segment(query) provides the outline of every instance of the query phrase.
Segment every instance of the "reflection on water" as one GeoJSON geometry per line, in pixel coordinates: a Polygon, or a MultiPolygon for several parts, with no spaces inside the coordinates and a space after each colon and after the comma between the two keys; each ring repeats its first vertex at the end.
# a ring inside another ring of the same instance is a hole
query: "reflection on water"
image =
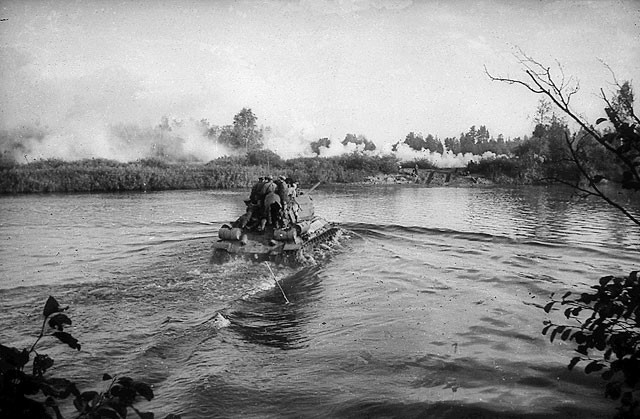
{"type": "Polygon", "coordinates": [[[490,188],[486,189],[346,186],[321,189],[314,194],[316,211],[347,231],[319,260],[319,265],[300,270],[274,266],[274,272],[291,304],[286,303],[266,265],[235,260],[221,266],[209,264],[211,245],[221,224],[238,217],[247,191],[178,191],[162,193],[0,197],[0,308],[3,314],[0,342],[28,346],[40,324],[41,306],[50,294],[71,307],[72,333],[83,343],[83,352],[56,356],[56,365],[69,368],[85,387],[100,389],[102,372],[138,375],[153,383],[156,399],[144,407],[160,417],[173,412],[194,418],[369,417],[556,417],[607,417],[615,405],[603,397],[599,378],[565,368],[574,351],[570,345],[549,343],[540,333],[545,315],[541,308],[552,292],[587,289],[600,276],[637,270],[640,235],[615,211],[596,200],[584,199],[555,188],[490,188]],[[226,328],[217,321],[219,312],[231,322],[226,328]]]}

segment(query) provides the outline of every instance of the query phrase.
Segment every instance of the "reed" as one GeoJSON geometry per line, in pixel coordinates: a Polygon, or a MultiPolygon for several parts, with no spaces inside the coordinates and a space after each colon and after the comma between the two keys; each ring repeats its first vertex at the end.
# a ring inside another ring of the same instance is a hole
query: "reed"
{"type": "Polygon", "coordinates": [[[0,168],[0,194],[40,193],[114,192],[121,191],[153,191],[183,189],[226,189],[250,187],[258,177],[266,174],[277,175],[282,174],[293,178],[303,185],[313,184],[317,182],[338,183],[362,182],[369,176],[379,173],[392,173],[397,170],[397,160],[393,157],[368,156],[354,153],[349,155],[326,158],[299,158],[280,161],[274,167],[272,156],[267,155],[269,161],[260,161],[254,155],[250,160],[246,157],[225,157],[205,163],[183,162],[170,162],[154,158],[125,163],[104,159],[87,159],[69,162],[57,159],[38,160],[27,164],[3,164],[0,168]]]}

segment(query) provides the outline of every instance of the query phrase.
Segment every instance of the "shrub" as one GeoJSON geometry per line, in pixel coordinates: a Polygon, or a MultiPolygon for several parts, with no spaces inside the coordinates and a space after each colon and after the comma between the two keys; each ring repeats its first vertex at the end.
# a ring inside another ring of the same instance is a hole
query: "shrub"
{"type": "MultiPolygon", "coordinates": [[[[63,418],[59,403],[73,395],[73,405],[79,413],[77,418],[88,419],[108,418],[113,419],[126,418],[129,407],[142,419],[153,419],[153,414],[149,412],[140,412],[134,406],[139,396],[149,401],[155,396],[150,386],[143,382],[134,380],[129,377],[113,377],[108,374],[103,374],[103,380],[111,382],[105,392],[87,391],[81,392],[73,381],[63,378],[51,377],[48,371],[54,364],[54,360],[46,354],[36,352],[36,347],[43,338],[52,337],[74,349],[80,350],[81,346],[77,339],[63,329],[72,324],[71,319],[64,313],[69,307],[62,308],[54,297],[49,296],[43,310],[43,322],[37,339],[29,349],[21,349],[0,345],[0,416],[7,418],[53,418],[52,413],[59,419],[63,418]],[[26,368],[31,361],[31,369],[26,368]]],[[[168,415],[165,419],[179,419],[179,415],[168,415]]]]}
{"type": "Polygon", "coordinates": [[[544,322],[545,326],[542,332],[545,336],[548,332],[552,343],[557,337],[564,341],[573,341],[577,346],[575,350],[579,355],[573,357],[568,365],[570,371],[579,363],[587,363],[583,370],[588,374],[602,371],[600,376],[607,381],[605,388],[605,396],[614,400],[620,400],[617,418],[635,418],[640,412],[637,396],[640,380],[640,278],[639,271],[633,271],[626,277],[607,276],[600,278],[599,283],[591,287],[595,291],[575,297],[569,292],[565,293],[561,299],[553,299],[543,308],[548,314],[557,306],[564,306],[564,315],[567,320],[575,320],[574,324],[558,324],[548,320],[544,322]]]}
{"type": "Polygon", "coordinates": [[[504,157],[497,157],[499,158],[487,159],[483,159],[478,162],[469,162],[467,167],[470,173],[476,173],[495,180],[497,176],[502,175],[512,178],[517,178],[521,170],[517,160],[504,157]]]}

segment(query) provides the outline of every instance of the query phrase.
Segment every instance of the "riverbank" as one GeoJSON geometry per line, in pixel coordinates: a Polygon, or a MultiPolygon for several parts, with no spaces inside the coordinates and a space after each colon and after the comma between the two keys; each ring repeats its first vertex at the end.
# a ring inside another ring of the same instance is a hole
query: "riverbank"
{"type": "Polygon", "coordinates": [[[273,176],[283,175],[295,179],[303,188],[319,182],[326,184],[365,184],[410,183],[434,186],[471,186],[479,184],[494,184],[490,180],[477,174],[470,174],[466,168],[441,169],[424,167],[416,169],[398,169],[397,159],[390,157],[375,157],[353,154],[334,158],[300,158],[277,163],[253,164],[241,158],[225,158],[206,163],[188,162],[171,163],[156,159],[150,159],[126,163],[102,159],[91,159],[69,162],[51,159],[38,161],[27,164],[14,164],[0,167],[0,194],[147,191],[203,189],[230,189],[251,187],[259,177],[269,174],[273,176]]]}

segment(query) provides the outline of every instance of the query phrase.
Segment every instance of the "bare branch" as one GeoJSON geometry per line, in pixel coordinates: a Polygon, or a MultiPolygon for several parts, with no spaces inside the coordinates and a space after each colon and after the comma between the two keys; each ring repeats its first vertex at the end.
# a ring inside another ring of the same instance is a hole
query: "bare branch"
{"type": "MultiPolygon", "coordinates": [[[[501,77],[490,74],[485,65],[485,72],[492,81],[497,81],[524,86],[528,91],[545,96],[559,109],[580,127],[585,137],[590,136],[609,153],[617,158],[624,166],[626,182],[623,178],[623,187],[637,188],[640,183],[640,166],[634,162],[640,159],[640,143],[637,125],[632,125],[620,118],[629,118],[640,126],[640,120],[629,106],[624,106],[624,116],[617,111],[617,105],[607,98],[605,92],[601,90],[602,98],[607,106],[605,110],[609,119],[613,123],[616,130],[614,138],[611,134],[602,135],[592,124],[587,122],[586,118],[573,111],[570,106],[571,99],[580,89],[579,81],[571,77],[567,78],[560,63],[556,61],[559,72],[559,78],[554,78],[550,67],[546,67],[528,55],[519,48],[514,55],[521,65],[526,76],[522,78],[501,77]],[[622,141],[622,146],[618,141],[622,141]]],[[[567,136],[567,141],[571,155],[571,159],[580,173],[589,183],[589,189],[581,188],[577,185],[572,185],[582,192],[599,197],[622,212],[636,224],[640,226],[640,221],[618,204],[608,197],[597,185],[597,179],[589,174],[575,148],[580,146],[580,142],[573,144],[567,136]]],[[[623,88],[618,82],[610,67],[603,62],[612,74],[615,82],[619,89],[623,88]]]]}
{"type": "Polygon", "coordinates": [[[598,196],[612,206],[619,210],[628,218],[637,225],[640,226],[640,220],[635,217],[621,205],[612,200],[604,193],[599,189],[594,178],[589,174],[582,164],[573,146],[573,142],[569,139],[568,134],[565,133],[565,138],[573,160],[576,166],[588,182],[590,187],[592,188],[594,192],[589,191],[580,187],[576,188],[580,190],[598,196]]]}
{"type": "Polygon", "coordinates": [[[539,94],[544,93],[544,90],[536,90],[526,83],[520,80],[507,78],[497,77],[494,76],[489,73],[485,65],[485,72],[489,78],[493,81],[497,81],[504,82],[508,84],[519,84],[525,87],[534,93],[539,94]]]}
{"type": "Polygon", "coordinates": [[[608,69],[611,74],[614,81],[614,84],[619,87],[620,87],[620,85],[617,80],[614,72],[611,68],[604,60],[599,58],[598,60],[608,69]]]}

